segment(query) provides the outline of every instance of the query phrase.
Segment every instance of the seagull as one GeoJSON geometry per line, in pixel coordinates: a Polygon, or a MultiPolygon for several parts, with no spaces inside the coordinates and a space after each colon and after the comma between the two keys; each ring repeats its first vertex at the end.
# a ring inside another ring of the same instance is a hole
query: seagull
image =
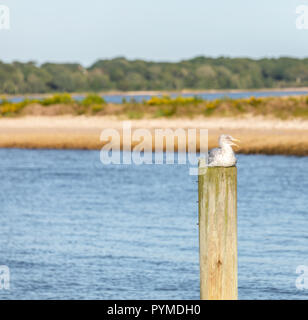
{"type": "Polygon", "coordinates": [[[235,154],[232,148],[232,146],[239,146],[233,141],[239,141],[239,140],[232,137],[233,136],[223,134],[219,138],[219,142],[220,148],[215,148],[210,150],[208,154],[208,166],[211,167],[228,167],[235,166],[237,161],[235,154]]]}

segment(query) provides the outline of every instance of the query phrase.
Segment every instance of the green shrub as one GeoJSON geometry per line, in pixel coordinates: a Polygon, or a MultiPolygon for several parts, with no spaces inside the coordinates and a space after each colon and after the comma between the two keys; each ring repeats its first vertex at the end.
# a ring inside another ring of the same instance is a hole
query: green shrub
{"type": "Polygon", "coordinates": [[[206,109],[211,110],[213,110],[217,108],[220,103],[221,100],[217,99],[216,100],[208,101],[206,103],[206,109]]]}
{"type": "Polygon", "coordinates": [[[101,105],[106,103],[106,102],[103,97],[100,96],[95,94],[88,94],[81,102],[81,104],[85,106],[96,105],[101,105]]]}
{"type": "Polygon", "coordinates": [[[27,99],[23,100],[24,101],[14,103],[6,100],[2,100],[0,104],[0,114],[3,116],[11,116],[15,115],[21,111],[25,106],[33,102],[34,100],[27,99]]]}
{"type": "Polygon", "coordinates": [[[103,105],[101,104],[93,104],[92,106],[91,104],[91,109],[93,113],[95,113],[99,112],[103,110],[103,105]]]}
{"type": "Polygon", "coordinates": [[[163,105],[175,105],[173,106],[186,105],[193,104],[195,105],[201,102],[203,102],[203,99],[197,96],[189,97],[184,97],[178,96],[174,98],[172,98],[169,96],[157,97],[159,96],[153,96],[145,103],[152,106],[154,105],[158,106],[163,105]]]}
{"type": "Polygon", "coordinates": [[[210,116],[215,112],[215,108],[205,108],[204,113],[205,116],[210,116]]]}
{"type": "Polygon", "coordinates": [[[65,93],[63,94],[56,94],[51,97],[48,97],[44,99],[40,102],[42,105],[47,106],[55,104],[65,104],[74,103],[74,101],[70,94],[65,93]]]}
{"type": "Polygon", "coordinates": [[[247,103],[253,106],[254,107],[255,107],[259,106],[262,102],[262,98],[256,98],[253,96],[251,97],[248,99],[247,98],[247,103]]]}
{"type": "Polygon", "coordinates": [[[1,104],[0,110],[0,114],[3,116],[11,116],[15,114],[19,111],[19,108],[17,104],[7,103],[9,104],[1,104]]]}
{"type": "Polygon", "coordinates": [[[8,104],[12,104],[11,103],[10,101],[5,98],[7,97],[3,97],[1,98],[0,99],[0,105],[8,104]]]}
{"type": "Polygon", "coordinates": [[[236,102],[235,100],[234,106],[238,111],[243,112],[245,110],[243,104],[242,102],[241,104],[241,102],[237,100],[236,102]]]}
{"type": "Polygon", "coordinates": [[[38,99],[29,99],[27,98],[22,101],[18,103],[17,103],[20,107],[21,108],[22,108],[30,104],[36,103],[40,104],[42,102],[38,99]]]}

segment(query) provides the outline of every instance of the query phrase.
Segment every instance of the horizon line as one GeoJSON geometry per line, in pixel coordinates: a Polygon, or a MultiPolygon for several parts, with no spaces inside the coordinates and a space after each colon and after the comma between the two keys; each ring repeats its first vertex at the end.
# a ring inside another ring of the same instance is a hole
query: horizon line
{"type": "Polygon", "coordinates": [[[14,60],[8,61],[0,59],[0,63],[8,64],[19,63],[25,64],[32,63],[37,66],[41,66],[45,64],[58,64],[79,65],[85,68],[89,68],[99,61],[111,61],[119,59],[124,59],[127,61],[132,62],[137,61],[141,61],[149,63],[161,63],[176,64],[201,58],[211,59],[215,60],[222,59],[228,59],[232,60],[241,59],[245,59],[254,61],[267,60],[265,59],[272,60],[287,59],[300,60],[304,60],[308,59],[308,57],[301,57],[289,55],[273,56],[252,57],[250,56],[236,56],[220,55],[216,56],[198,55],[189,58],[185,58],[178,60],[157,60],[142,58],[129,58],[123,55],[118,55],[118,56],[103,58],[98,58],[93,62],[87,66],[81,62],[73,61],[70,62],[66,61],[57,61],[47,60],[44,62],[39,62],[34,59],[24,60],[14,60]]]}

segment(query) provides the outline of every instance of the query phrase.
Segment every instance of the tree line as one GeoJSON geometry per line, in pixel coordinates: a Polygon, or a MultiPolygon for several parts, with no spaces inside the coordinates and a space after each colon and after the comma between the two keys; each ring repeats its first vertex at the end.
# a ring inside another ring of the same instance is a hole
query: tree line
{"type": "Polygon", "coordinates": [[[301,87],[308,86],[308,58],[304,59],[288,58],[266,59],[233,58],[221,57],[217,58],[199,57],[174,63],[168,62],[154,62],[139,60],[130,60],[121,57],[113,59],[96,61],[91,67],[86,68],[79,64],[73,64],[47,63],[39,65],[34,62],[23,63],[19,62],[7,63],[0,62],[0,94],[19,94],[65,92],[99,92],[115,90],[124,91],[153,90],[173,90],[192,89],[196,90],[217,89],[247,89],[270,88],[301,87]]]}

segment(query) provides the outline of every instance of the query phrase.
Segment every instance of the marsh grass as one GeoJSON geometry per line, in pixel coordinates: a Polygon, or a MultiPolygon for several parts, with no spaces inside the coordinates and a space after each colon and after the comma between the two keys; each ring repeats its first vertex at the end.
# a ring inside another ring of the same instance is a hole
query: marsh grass
{"type": "MultiPolygon", "coordinates": [[[[104,143],[100,141],[100,129],[93,132],[90,127],[88,131],[84,129],[80,130],[68,131],[64,128],[54,128],[54,130],[41,129],[38,131],[32,130],[19,130],[4,132],[0,131],[0,147],[10,148],[53,149],[90,149],[97,150],[101,149],[104,143]]],[[[306,156],[308,155],[308,132],[295,131],[291,131],[278,134],[275,130],[237,130],[225,128],[224,129],[241,140],[240,147],[236,152],[246,154],[267,154],[271,155],[276,154],[306,156]]],[[[210,132],[209,139],[209,148],[217,147],[217,141],[219,136],[222,132],[216,130],[215,132],[210,132]]],[[[151,148],[154,144],[152,139],[145,138],[145,144],[151,148]]],[[[138,144],[138,141],[132,141],[132,148],[138,144]]],[[[178,141],[175,142],[175,151],[177,151],[178,141]]],[[[121,149],[127,149],[127,147],[121,144],[121,149]]],[[[200,138],[201,137],[197,136],[197,145],[200,138]]],[[[189,142],[185,140],[187,147],[189,142]]]]}
{"type": "Polygon", "coordinates": [[[177,106],[175,105],[161,105],[157,110],[155,114],[155,117],[170,117],[175,115],[177,111],[177,106]]]}
{"type": "Polygon", "coordinates": [[[140,111],[136,111],[131,110],[127,111],[127,114],[126,114],[129,119],[142,119],[144,117],[144,113],[140,111]]]}
{"type": "Polygon", "coordinates": [[[35,104],[44,108],[49,108],[48,112],[42,112],[42,114],[55,115],[63,114],[68,112],[73,115],[114,115],[124,117],[131,119],[169,117],[187,117],[191,118],[199,116],[213,117],[232,117],[245,115],[274,117],[280,119],[301,118],[306,119],[308,116],[308,96],[286,97],[268,97],[258,98],[254,97],[238,99],[231,99],[226,97],[209,101],[201,99],[200,97],[186,97],[154,96],[147,101],[138,102],[134,99],[123,99],[122,104],[117,104],[107,103],[101,96],[90,93],[81,101],[76,101],[69,94],[65,93],[48,97],[41,100],[36,99],[32,100],[28,99],[18,103],[13,103],[9,101],[3,96],[0,100],[0,116],[5,117],[11,117],[21,115],[31,115],[32,109],[24,107],[35,104]]]}

